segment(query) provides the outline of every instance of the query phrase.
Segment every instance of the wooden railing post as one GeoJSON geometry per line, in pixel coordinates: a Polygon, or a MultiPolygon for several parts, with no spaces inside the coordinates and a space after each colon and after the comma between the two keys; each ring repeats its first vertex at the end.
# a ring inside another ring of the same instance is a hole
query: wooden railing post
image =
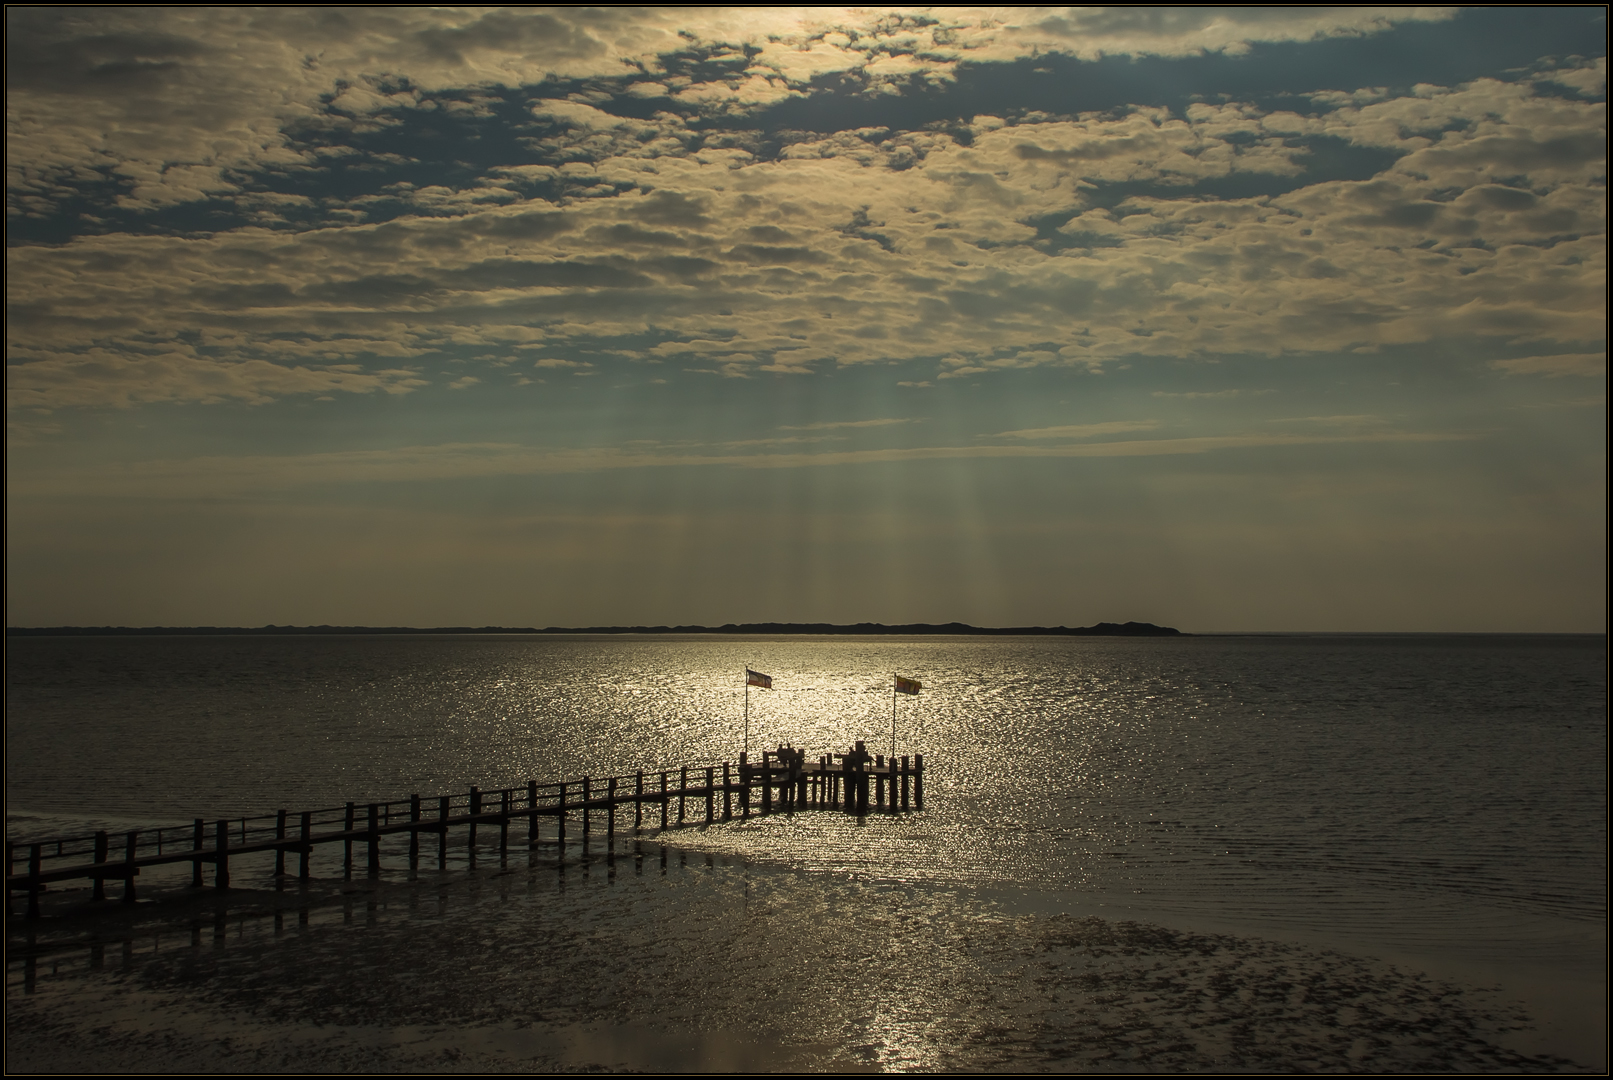
{"type": "MultiPolygon", "coordinates": [[[[206,843],[206,829],[204,819],[194,818],[193,851],[199,853],[203,851],[206,843]]],[[[203,886],[202,858],[192,859],[193,871],[192,887],[199,888],[203,886]]]]}
{"type": "Polygon", "coordinates": [[[581,822],[584,850],[586,851],[589,836],[591,832],[591,815],[588,804],[591,800],[591,778],[585,776],[582,780],[582,797],[580,805],[581,815],[581,822]]]}
{"type": "Polygon", "coordinates": [[[705,823],[709,826],[714,820],[714,798],[715,770],[714,766],[707,766],[705,772],[705,823]]]}
{"type": "Polygon", "coordinates": [[[660,775],[661,830],[665,831],[668,827],[669,821],[669,796],[668,791],[669,775],[664,770],[660,775]]]}
{"type": "Polygon", "coordinates": [[[438,836],[438,855],[439,871],[444,870],[446,866],[449,821],[451,814],[451,796],[439,796],[437,832],[438,836]]]}
{"type": "Polygon", "coordinates": [[[472,856],[477,842],[477,823],[476,818],[481,812],[482,799],[480,789],[472,785],[469,796],[469,828],[468,841],[472,856]]]}
{"type": "MultiPolygon", "coordinates": [[[[108,833],[104,830],[95,832],[94,861],[98,866],[105,864],[109,855],[109,844],[108,833]]],[[[94,879],[92,893],[92,900],[100,901],[105,899],[104,882],[104,874],[98,873],[94,879]]]]}
{"type": "Polygon", "coordinates": [[[528,780],[527,787],[527,801],[529,812],[529,823],[528,842],[529,848],[536,844],[539,835],[538,828],[538,801],[536,780],[528,780]]]}
{"type": "Polygon", "coordinates": [[[748,753],[742,751],[739,763],[740,794],[742,819],[748,820],[750,813],[750,766],[748,760],[748,753]]]}
{"type": "Polygon", "coordinates": [[[508,844],[509,821],[511,809],[511,789],[501,789],[500,832],[500,852],[502,857],[507,856],[508,844]]]}
{"type": "Polygon", "coordinates": [[[215,877],[215,888],[221,890],[229,889],[228,848],[228,822],[221,819],[216,824],[215,877]]]}
{"type": "Polygon", "coordinates": [[[368,875],[373,877],[379,875],[380,869],[379,834],[379,805],[373,802],[368,805],[367,843],[368,847],[367,870],[368,875]]]}
{"type": "Polygon", "coordinates": [[[924,807],[924,790],[923,786],[924,776],[924,757],[921,753],[915,756],[914,775],[914,801],[915,809],[922,811],[924,807]]]}
{"type": "Polygon", "coordinates": [[[311,876],[312,832],[312,812],[302,812],[300,816],[300,851],[299,880],[308,880],[311,876]]]}
{"type": "Polygon", "coordinates": [[[421,803],[420,796],[414,792],[410,797],[409,864],[410,873],[418,871],[419,849],[419,826],[421,819],[421,803]]]}
{"type": "Polygon", "coordinates": [[[40,917],[39,896],[42,886],[41,878],[42,870],[43,844],[37,843],[30,845],[27,919],[36,919],[40,917]]]}
{"type": "Polygon", "coordinates": [[[566,804],[567,784],[563,782],[559,786],[557,821],[557,842],[559,846],[561,857],[563,860],[566,829],[566,804]]]}
{"type": "Polygon", "coordinates": [[[688,773],[687,767],[680,769],[680,787],[678,799],[679,803],[678,822],[680,826],[685,822],[686,802],[686,796],[688,773]]]}
{"type": "Polygon", "coordinates": [[[352,855],[352,839],[351,834],[354,828],[355,806],[354,802],[348,802],[345,809],[344,832],[349,835],[344,836],[344,875],[351,878],[353,860],[352,855]]]}

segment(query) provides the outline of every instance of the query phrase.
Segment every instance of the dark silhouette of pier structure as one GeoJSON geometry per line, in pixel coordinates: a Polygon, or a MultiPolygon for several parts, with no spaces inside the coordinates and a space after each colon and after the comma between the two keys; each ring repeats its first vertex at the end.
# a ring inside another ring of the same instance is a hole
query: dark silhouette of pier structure
{"type": "Polygon", "coordinates": [[[478,829],[497,828],[500,855],[508,854],[512,823],[526,822],[526,847],[553,841],[564,854],[568,826],[578,827],[585,851],[601,812],[609,851],[613,849],[619,815],[631,811],[635,833],[659,812],[659,829],[749,818],[753,815],[829,809],[859,816],[924,809],[924,757],[870,755],[861,740],[845,753],[821,755],[809,763],[805,750],[783,745],[752,763],[744,753],[738,762],[539,784],[425,797],[416,794],[394,802],[346,803],[344,807],[215,820],[163,828],[7,843],[7,914],[11,916],[14,893],[27,893],[27,918],[39,917],[39,895],[49,883],[83,879],[93,881],[92,900],[105,900],[106,881],[123,881],[123,902],[136,901],[135,881],[144,867],[191,862],[194,887],[204,887],[204,864],[212,864],[216,889],[230,888],[230,858],[273,851],[276,878],[287,877],[286,855],[299,856],[298,879],[309,879],[312,849],[321,844],[344,844],[344,873],[354,873],[354,845],[365,846],[367,874],[380,874],[381,837],[408,833],[409,870],[419,869],[422,835],[436,838],[438,870],[446,868],[449,830],[467,829],[470,849],[475,851],[478,829]],[[540,820],[553,819],[552,841],[541,839],[540,820]]]}

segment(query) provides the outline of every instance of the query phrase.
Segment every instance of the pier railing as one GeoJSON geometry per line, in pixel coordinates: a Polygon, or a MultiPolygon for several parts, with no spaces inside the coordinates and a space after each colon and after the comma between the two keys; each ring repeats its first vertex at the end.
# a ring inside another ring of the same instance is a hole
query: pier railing
{"type": "Polygon", "coordinates": [[[379,802],[355,803],[315,810],[207,820],[198,818],[184,825],[7,843],[7,911],[10,916],[14,891],[26,891],[28,918],[39,915],[39,895],[48,883],[88,878],[93,884],[92,900],[105,900],[105,882],[122,880],[124,902],[135,901],[135,879],[144,867],[191,862],[193,887],[203,887],[204,865],[212,864],[215,888],[228,889],[230,858],[273,851],[276,876],[285,876],[287,855],[299,857],[298,878],[309,879],[312,850],[320,844],[343,843],[344,872],[353,873],[355,845],[363,845],[367,873],[379,874],[382,837],[408,834],[410,870],[418,869],[422,833],[436,839],[438,869],[446,867],[449,830],[467,828],[469,846],[476,846],[478,829],[497,828],[500,853],[508,852],[512,824],[526,823],[526,836],[518,841],[531,847],[541,843],[540,819],[553,821],[554,841],[563,847],[571,824],[588,840],[601,813],[607,841],[614,842],[619,813],[630,812],[635,833],[647,825],[663,830],[692,823],[709,824],[777,812],[836,810],[861,815],[924,809],[924,755],[889,759],[867,754],[860,742],[847,754],[823,755],[808,763],[805,752],[787,746],[763,754],[760,763],[747,760],[622,774],[486,790],[481,789],[379,802]]]}

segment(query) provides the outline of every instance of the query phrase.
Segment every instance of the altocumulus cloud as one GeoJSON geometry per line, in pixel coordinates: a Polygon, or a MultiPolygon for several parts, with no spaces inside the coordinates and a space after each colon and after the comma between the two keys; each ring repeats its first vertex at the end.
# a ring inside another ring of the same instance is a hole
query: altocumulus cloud
{"type": "Polygon", "coordinates": [[[926,16],[850,10],[321,10],[190,8],[9,11],[8,208],[16,235],[46,231],[9,251],[9,407],[32,410],[419,390],[445,356],[470,365],[452,385],[464,388],[536,348],[555,366],[665,364],[731,377],[808,376],[849,364],[919,363],[935,378],[976,377],[1047,365],[1098,371],[1130,359],[1362,351],[1445,339],[1480,342],[1528,355],[1495,363],[1507,373],[1590,374],[1605,334],[1605,60],[1553,59],[1516,78],[1394,88],[1319,85],[1279,98],[1127,104],[1094,112],[1015,109],[900,125],[880,102],[940,99],[969,72],[1051,58],[1240,56],[1262,43],[1343,39],[1450,17],[1449,9],[939,10],[926,16]],[[428,169],[422,136],[473,130],[482,160],[428,169]],[[847,121],[791,125],[789,109],[833,102],[847,121]],[[1377,162],[1365,176],[1336,177],[1319,161],[1326,152],[1377,162]]]}

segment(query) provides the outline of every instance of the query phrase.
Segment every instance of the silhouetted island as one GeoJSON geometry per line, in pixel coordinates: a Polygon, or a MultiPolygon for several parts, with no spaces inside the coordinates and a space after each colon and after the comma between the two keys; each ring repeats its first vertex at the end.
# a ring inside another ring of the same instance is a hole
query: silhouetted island
{"type": "Polygon", "coordinates": [[[265,635],[460,634],[709,634],[812,635],[1019,635],[1088,636],[1189,636],[1176,629],[1143,622],[1101,622],[1089,627],[979,627],[952,621],[945,624],[730,623],[715,627],[692,625],[670,626],[517,627],[430,627],[306,626],[222,627],[206,626],[184,627],[7,627],[7,636],[265,635]]]}

